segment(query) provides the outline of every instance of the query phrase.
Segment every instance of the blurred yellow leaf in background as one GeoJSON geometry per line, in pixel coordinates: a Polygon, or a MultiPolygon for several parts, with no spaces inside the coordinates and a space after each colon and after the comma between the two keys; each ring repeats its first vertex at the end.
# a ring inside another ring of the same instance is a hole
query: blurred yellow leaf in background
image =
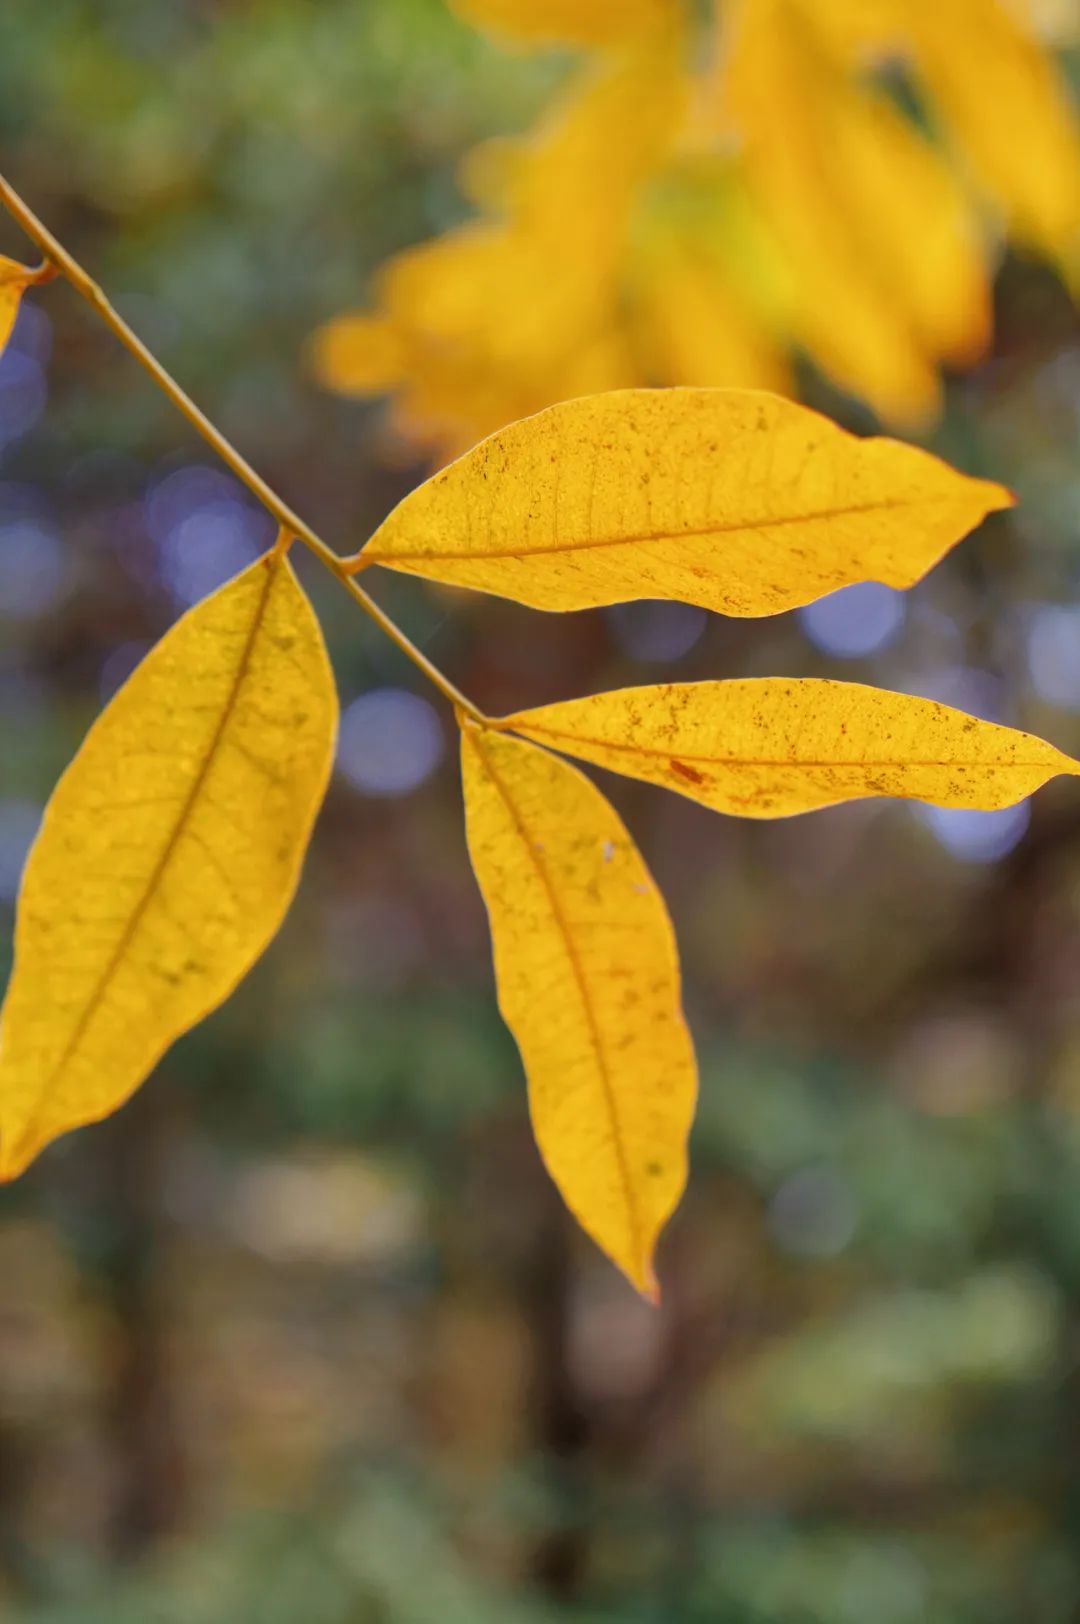
{"type": "Polygon", "coordinates": [[[109,1115],[135,1090],[171,1043],[227,997],[276,932],[293,896],[312,826],[327,784],[336,736],[337,700],[321,630],[286,558],[276,554],[263,559],[183,617],[152,651],[103,713],[55,791],[25,872],[16,921],[15,964],[0,1022],[0,1178],[15,1178],[49,1141],[71,1128],[109,1115]]]}
{"type": "Polygon", "coordinates": [[[1080,125],[1045,36],[1061,37],[1069,25],[1052,0],[742,0],[707,9],[704,33],[689,9],[659,0],[459,0],[463,16],[529,43],[557,40],[606,52],[527,139],[485,142],[462,162],[462,187],[481,211],[473,223],[394,258],[376,280],[374,318],[354,314],[328,324],[312,341],[313,370],[327,387],[347,393],[397,392],[392,419],[397,432],[446,459],[507,422],[560,399],[639,383],[791,388],[787,354],[800,353],[889,422],[924,427],[941,408],[940,368],[971,366],[991,342],[991,284],[1004,230],[1076,278],[1080,273],[1080,125]],[[686,170],[714,170],[711,217],[701,187],[693,220],[669,206],[686,170]],[[879,76],[900,64],[926,117],[916,118],[879,76]],[[738,191],[745,201],[733,212],[724,201],[738,191]]]}
{"type": "Polygon", "coordinates": [[[743,289],[716,254],[707,234],[688,226],[657,224],[644,236],[634,263],[627,299],[633,318],[635,351],[645,376],[665,378],[670,384],[767,388],[778,393],[790,393],[793,380],[784,344],[748,300],[743,289]]]}
{"type": "Polygon", "coordinates": [[[1080,124],[1064,78],[1047,49],[1047,40],[1075,37],[1080,11],[1068,0],[918,0],[796,0],[851,65],[897,58],[908,61],[959,163],[960,171],[998,214],[1007,231],[1021,241],[1074,268],[1080,245],[1080,124]]]}
{"type": "Polygon", "coordinates": [[[1075,267],[1080,240],[1080,125],[1055,65],[1032,34],[1026,31],[1006,7],[991,0],[909,0],[915,61],[943,124],[984,194],[1000,213],[1007,230],[1019,240],[1075,267]]]}
{"type": "Polygon", "coordinates": [[[653,1259],[657,1236],[682,1195],[687,1173],[686,1145],[696,1099],[696,1061],[682,1012],[677,950],[665,904],[630,835],[603,796],[578,770],[525,742],[466,724],[461,739],[468,847],[490,918],[500,1010],[518,1042],[528,1079],[532,1123],[543,1159],[575,1218],[646,1296],[657,1296],[653,1259]]]}
{"type": "Polygon", "coordinates": [[[984,350],[990,327],[989,293],[976,220],[970,202],[940,156],[884,95],[857,82],[833,59],[796,0],[745,0],[733,9],[728,53],[716,95],[740,132],[749,186],[799,275],[789,331],[839,383],[868,400],[887,419],[917,423],[935,415],[939,403],[938,366],[941,361],[971,361],[984,350]]]}
{"type": "Polygon", "coordinates": [[[675,37],[668,31],[591,66],[533,135],[525,141],[500,143],[494,176],[486,172],[483,183],[498,193],[498,217],[459,228],[392,260],[379,277],[378,318],[348,314],[316,333],[311,352],[316,373],[329,387],[360,394],[399,383],[403,426],[414,420],[448,452],[464,449],[482,434],[539,409],[564,393],[583,394],[630,385],[636,371],[620,326],[617,289],[629,222],[639,189],[662,161],[679,118],[683,87],[675,37]]]}

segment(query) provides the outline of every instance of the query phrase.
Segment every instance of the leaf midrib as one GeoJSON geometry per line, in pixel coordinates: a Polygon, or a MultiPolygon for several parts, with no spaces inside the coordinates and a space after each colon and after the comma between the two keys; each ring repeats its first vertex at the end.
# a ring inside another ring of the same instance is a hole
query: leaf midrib
{"type": "Polygon", "coordinates": [[[881,512],[900,511],[935,504],[956,504],[961,494],[941,494],[885,499],[830,508],[812,512],[718,522],[675,530],[669,527],[619,536],[604,536],[492,549],[448,549],[395,547],[378,548],[369,543],[360,556],[370,563],[383,563],[389,566],[406,561],[479,561],[513,559],[609,548],[768,530],[881,512]]]}
{"type": "Polygon", "coordinates": [[[621,1122],[609,1068],[580,956],[550,875],[489,752],[481,742],[476,729],[470,728],[464,736],[471,742],[499,796],[547,896],[553,918],[562,937],[582,1006],[601,1081],[605,1104],[612,1124],[612,1139],[633,1246],[637,1270],[643,1278],[646,1272],[646,1260],[641,1222],[634,1197],[621,1122]]]}
{"type": "MultiPolygon", "coordinates": [[[[556,729],[529,722],[524,714],[505,719],[504,727],[524,735],[537,734],[614,752],[727,768],[804,768],[812,770],[938,768],[945,770],[1020,771],[1051,770],[1053,764],[1044,759],[1035,761],[985,762],[972,760],[920,759],[905,757],[815,760],[798,757],[770,758],[739,756],[729,757],[683,751],[675,744],[668,748],[615,741],[567,730],[556,729]]],[[[1063,766],[1056,770],[1065,773],[1070,768],[1063,766]]]]}
{"type": "Polygon", "coordinates": [[[42,1105],[70,1063],[100,1008],[104,996],[120,968],[183,836],[220,750],[226,731],[235,712],[240,691],[249,673],[255,646],[263,624],[278,565],[273,556],[265,562],[266,580],[258,598],[229,693],[200,765],[139,901],[134,909],[114,951],[89,996],[85,1007],[64,1050],[38,1091],[37,1106],[25,1123],[13,1150],[13,1160],[17,1162],[19,1147],[32,1137],[40,1121],[42,1105]]]}

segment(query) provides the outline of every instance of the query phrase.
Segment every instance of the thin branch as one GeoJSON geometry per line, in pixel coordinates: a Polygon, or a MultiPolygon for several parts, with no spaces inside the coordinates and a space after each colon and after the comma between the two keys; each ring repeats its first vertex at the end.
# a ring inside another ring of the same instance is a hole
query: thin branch
{"type": "Polygon", "coordinates": [[[54,274],[62,275],[96,312],[120,342],[154,380],[162,392],[285,531],[298,538],[341,583],[374,622],[453,705],[483,726],[487,720],[481,711],[450,682],[352,578],[356,559],[345,560],[324,542],[262,478],[179,385],[109,301],[104,292],[0,174],[0,203],[47,258],[34,281],[45,282],[54,274]]]}

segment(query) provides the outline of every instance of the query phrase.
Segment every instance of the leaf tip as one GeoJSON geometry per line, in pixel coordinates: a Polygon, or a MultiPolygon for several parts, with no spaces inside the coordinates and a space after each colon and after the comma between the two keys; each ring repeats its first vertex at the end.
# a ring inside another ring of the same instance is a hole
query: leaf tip
{"type": "Polygon", "coordinates": [[[641,1253],[631,1264],[629,1260],[620,1263],[618,1258],[614,1259],[620,1266],[637,1293],[652,1307],[659,1307],[661,1302],[661,1287],[655,1271],[653,1254],[651,1250],[641,1253]]]}
{"type": "Polygon", "coordinates": [[[985,513],[990,513],[1009,510],[1019,505],[1018,494],[1009,487],[994,481],[977,480],[985,502],[985,513]]]}

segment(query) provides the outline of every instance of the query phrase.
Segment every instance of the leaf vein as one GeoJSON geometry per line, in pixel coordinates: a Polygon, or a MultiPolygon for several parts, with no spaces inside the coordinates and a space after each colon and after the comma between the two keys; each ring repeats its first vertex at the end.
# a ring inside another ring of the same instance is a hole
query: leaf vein
{"type": "Polygon", "coordinates": [[[238,697],[249,672],[255,647],[276,577],[276,565],[268,558],[266,580],[258,600],[247,637],[242,648],[231,688],[201,763],[157,862],[114,950],[91,992],[69,1040],[38,1094],[38,1108],[25,1121],[15,1151],[35,1133],[42,1104],[70,1062],[87,1032],[144,919],[149,906],[160,894],[161,883],[197,804],[208,775],[217,757],[236,707],[238,697]]]}
{"type": "Polygon", "coordinates": [[[883,499],[808,512],[729,521],[711,521],[705,524],[676,530],[669,527],[626,535],[590,537],[482,550],[467,547],[462,549],[413,548],[397,545],[381,548],[370,545],[363,550],[367,561],[392,566],[405,561],[447,562],[510,559],[664,542],[757,532],[763,535],[771,530],[815,522],[923,507],[934,503],[956,501],[952,497],[921,494],[913,498],[883,499]]]}
{"type": "Polygon", "coordinates": [[[518,809],[491,757],[477,736],[477,731],[470,728],[465,735],[476,751],[503,804],[546,894],[553,918],[563,940],[568,960],[581,1002],[602,1085],[605,1103],[612,1128],[612,1140],[635,1256],[639,1262],[644,1256],[642,1228],[634,1196],[621,1122],[607,1058],[589,991],[584,967],[551,875],[525,825],[518,809]]]}

